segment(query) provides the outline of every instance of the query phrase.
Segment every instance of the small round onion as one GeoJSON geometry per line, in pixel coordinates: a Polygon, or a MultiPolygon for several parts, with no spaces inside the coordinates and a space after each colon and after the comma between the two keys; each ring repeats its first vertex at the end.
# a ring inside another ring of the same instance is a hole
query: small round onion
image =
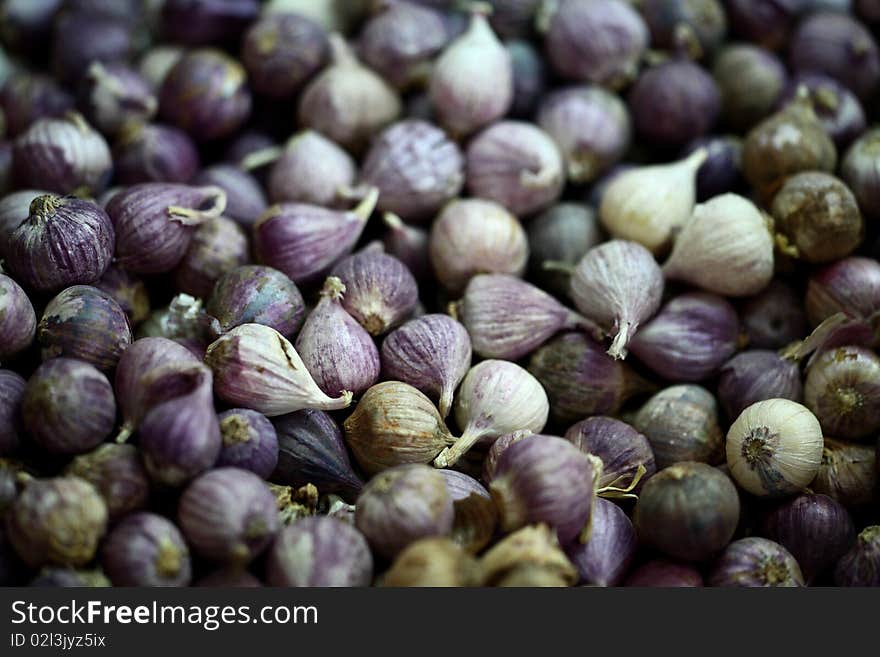
{"type": "Polygon", "coordinates": [[[658,467],[664,468],[681,461],[703,462],[714,465],[722,460],[723,435],[719,425],[717,403],[713,395],[705,389],[696,385],[678,385],[662,390],[649,399],[636,415],[632,425],[648,439],[658,467]]]}
{"type": "Polygon", "coordinates": [[[249,116],[251,109],[251,96],[246,84],[246,74],[242,65],[221,51],[211,48],[201,48],[187,53],[177,62],[164,79],[160,92],[160,114],[166,120],[186,131],[198,140],[205,141],[228,136],[237,130],[249,116]]]}
{"type": "Polygon", "coordinates": [[[88,363],[69,358],[54,358],[42,364],[30,378],[22,404],[22,411],[25,427],[36,444],[49,453],[67,455],[84,453],[95,447],[106,439],[112,431],[116,416],[116,405],[112,388],[105,375],[88,363]]]}
{"type": "Polygon", "coordinates": [[[150,303],[145,284],[141,279],[121,268],[111,265],[100,279],[94,283],[94,287],[107,293],[117,302],[127,315],[132,326],[136,326],[145,320],[150,314],[150,303]]]}
{"type": "Polygon", "coordinates": [[[497,202],[519,217],[526,216],[547,208],[559,198],[565,181],[564,167],[560,151],[550,136],[532,124],[518,121],[501,121],[485,129],[471,140],[466,151],[466,187],[472,196],[497,202]]]}
{"type": "Polygon", "coordinates": [[[268,479],[275,470],[278,463],[279,454],[277,434],[271,422],[264,415],[249,409],[231,409],[217,415],[223,444],[217,463],[218,466],[234,467],[249,470],[263,479],[268,479]]]}
{"type": "Polygon", "coordinates": [[[655,456],[647,438],[625,422],[610,417],[598,416],[586,419],[571,426],[566,432],[564,437],[580,449],[599,458],[602,462],[602,471],[597,483],[599,488],[613,485],[621,489],[635,480],[641,467],[644,471],[635,491],[640,490],[642,483],[656,472],[655,456]]]}
{"type": "Polygon", "coordinates": [[[221,276],[214,286],[206,307],[206,312],[218,322],[217,333],[225,333],[242,324],[251,323],[262,324],[273,328],[286,337],[292,337],[299,329],[304,318],[305,306],[301,293],[294,282],[281,272],[270,267],[255,265],[244,265],[221,276]]]}
{"type": "Polygon", "coordinates": [[[227,203],[224,214],[245,226],[251,226],[267,208],[266,196],[257,180],[250,174],[237,166],[226,164],[218,164],[202,170],[193,180],[193,184],[199,186],[215,186],[225,190],[227,197],[227,203]]]}
{"type": "Polygon", "coordinates": [[[739,485],[756,496],[780,497],[801,491],[811,482],[817,473],[822,456],[823,436],[820,424],[808,408],[790,400],[780,399],[770,399],[753,404],[744,410],[729,429],[726,443],[727,463],[733,476],[739,485]]]}
{"type": "Polygon", "coordinates": [[[107,509],[101,497],[92,485],[76,477],[57,477],[49,479],[37,479],[29,481],[7,512],[5,517],[7,536],[19,557],[28,565],[34,568],[49,564],[64,565],[76,567],[85,565],[93,559],[107,524],[107,509]]]}
{"type": "Polygon", "coordinates": [[[142,512],[126,516],[108,535],[102,546],[102,567],[115,586],[147,586],[152,587],[187,586],[191,579],[191,566],[188,548],[178,528],[168,520],[154,513],[142,512]]]}
{"type": "Polygon", "coordinates": [[[722,116],[726,124],[739,131],[747,130],[766,117],[775,109],[785,89],[787,78],[787,74],[783,63],[775,54],[755,45],[749,44],[732,44],[725,47],[716,57],[712,71],[721,95],[721,108],[722,116]]]}
{"type": "Polygon", "coordinates": [[[25,292],[12,278],[0,273],[0,359],[5,360],[12,358],[29,347],[33,342],[36,330],[36,316],[32,305],[25,292]]]}
{"type": "Polygon", "coordinates": [[[270,585],[281,587],[365,587],[371,583],[373,572],[373,559],[364,536],[351,525],[329,517],[311,517],[301,519],[291,526],[282,529],[269,551],[267,567],[267,580],[270,585]]]}
{"type": "Polygon", "coordinates": [[[50,65],[55,75],[68,85],[73,85],[79,80],[93,62],[111,63],[125,61],[134,51],[134,31],[130,25],[116,17],[94,12],[72,8],[72,10],[60,12],[54,22],[51,46],[50,65]]]}
{"type": "Polygon", "coordinates": [[[129,185],[148,182],[188,183],[199,169],[199,154],[191,138],[183,131],[175,127],[158,124],[149,124],[134,123],[125,126],[117,136],[113,149],[115,172],[120,182],[129,185]]]}
{"type": "Polygon", "coordinates": [[[173,272],[173,278],[176,290],[200,298],[205,298],[210,295],[217,280],[227,273],[246,263],[249,259],[249,247],[247,233],[238,223],[224,216],[212,218],[196,228],[188,249],[173,272]]]}
{"type": "Polygon", "coordinates": [[[718,469],[702,463],[681,462],[660,471],[647,481],[641,491],[635,512],[635,526],[641,540],[657,548],[670,557],[687,561],[702,561],[715,555],[728,544],[736,529],[740,513],[740,503],[736,488],[728,477],[718,469]]]}
{"type": "Polygon", "coordinates": [[[750,346],[759,349],[780,349],[807,335],[808,327],[806,315],[800,297],[790,285],[779,279],[774,279],[762,292],[746,300],[741,312],[742,325],[748,337],[750,346]]]}
{"type": "Polygon", "coordinates": [[[18,374],[10,370],[0,369],[0,457],[7,456],[14,453],[18,449],[24,434],[24,428],[20,410],[26,387],[26,380],[18,374]]]}
{"type": "Polygon", "coordinates": [[[738,192],[742,186],[741,161],[742,141],[737,137],[729,135],[722,136],[710,136],[699,138],[688,144],[685,153],[689,155],[702,148],[706,151],[706,159],[700,167],[697,174],[697,198],[698,202],[704,202],[713,197],[730,192],[738,192]]]}
{"type": "Polygon", "coordinates": [[[626,574],[637,548],[637,536],[630,519],[620,507],[612,502],[599,497],[595,501],[590,521],[589,536],[585,543],[574,543],[567,549],[567,553],[572,562],[578,570],[582,584],[593,586],[617,586],[626,574]]]}
{"type": "Polygon", "coordinates": [[[824,73],[846,85],[861,99],[868,100],[877,89],[880,82],[880,53],[876,42],[870,31],[856,19],[843,13],[831,12],[819,12],[805,19],[798,27],[789,45],[790,63],[794,71],[810,71],[824,73]]]}
{"type": "Polygon", "coordinates": [[[410,119],[393,124],[374,139],[364,161],[360,176],[362,183],[379,188],[378,209],[398,215],[404,220],[422,222],[433,217],[443,205],[458,195],[464,183],[464,159],[458,146],[437,127],[424,121],[410,119]]]}
{"type": "Polygon", "coordinates": [[[274,203],[299,202],[337,208],[350,206],[349,191],[353,186],[356,175],[356,164],[346,151],[319,133],[312,130],[305,130],[290,139],[279,157],[273,165],[268,176],[267,187],[270,198],[274,203]]]}
{"type": "Polygon", "coordinates": [[[36,121],[15,140],[13,153],[16,175],[21,185],[42,188],[61,194],[68,194],[84,190],[88,193],[97,193],[103,190],[111,176],[112,162],[110,150],[106,140],[77,113],[69,112],[62,118],[47,118],[36,121]]]}
{"type": "Polygon", "coordinates": [[[780,357],[777,353],[767,350],[750,350],[736,355],[721,368],[718,386],[718,397],[729,419],[737,418],[745,408],[756,402],[774,398],[781,398],[799,402],[803,399],[803,388],[799,366],[796,362],[780,357]]]}
{"type": "MultiPolygon", "coordinates": [[[[3,85],[0,91],[0,107],[2,107],[6,130],[9,135],[16,136],[22,133],[32,124],[40,119],[60,116],[73,108],[75,99],[57,83],[55,79],[41,73],[31,71],[27,73],[14,73],[3,85]]],[[[6,10],[10,9],[7,2],[6,10]]]]}
{"type": "Polygon", "coordinates": [[[880,166],[878,166],[878,153],[880,153],[880,129],[874,129],[866,130],[850,147],[846,153],[841,164],[840,175],[847,184],[857,199],[861,210],[867,215],[875,218],[880,216],[880,166]]]}
{"type": "Polygon", "coordinates": [[[808,72],[798,74],[791,79],[782,98],[783,103],[792,99],[801,85],[806,86],[815,112],[823,126],[838,148],[844,148],[865,131],[866,119],[861,103],[855,94],[837,80],[824,74],[808,72]]]}
{"type": "Polygon", "coordinates": [[[878,479],[877,452],[874,446],[840,442],[826,437],[821,461],[818,472],[810,487],[814,491],[828,496],[853,510],[865,507],[873,502],[878,479]]]}
{"type": "Polygon", "coordinates": [[[103,64],[98,61],[93,61],[80,82],[80,106],[88,119],[96,128],[105,134],[112,135],[118,132],[123,125],[129,122],[135,123],[149,121],[157,111],[158,103],[150,83],[134,70],[123,64],[103,64]]]}
{"type": "Polygon", "coordinates": [[[387,558],[393,558],[409,544],[421,538],[445,535],[452,531],[454,516],[453,502],[444,478],[437,470],[422,464],[408,464],[391,468],[377,475],[367,483],[358,497],[355,514],[355,525],[365,536],[375,552],[387,558]]]}
{"type": "Polygon", "coordinates": [[[763,535],[781,544],[795,557],[808,583],[839,560],[850,548],[855,541],[856,535],[852,519],[845,508],[828,496],[818,494],[804,494],[782,504],[770,512],[764,520],[763,535]]]}
{"type": "Polygon", "coordinates": [[[319,25],[307,17],[296,13],[265,14],[249,27],[242,40],[242,62],[248,73],[250,84],[256,93],[273,98],[286,98],[300,90],[304,84],[324,66],[329,54],[329,46],[326,34],[319,25]]]}
{"type": "Polygon", "coordinates": [[[519,276],[525,271],[528,258],[528,243],[524,230],[516,218],[496,202],[478,199],[454,200],[446,206],[432,225],[429,246],[430,260],[438,281],[452,293],[461,292],[471,277],[478,273],[506,273],[519,276]]]}
{"type": "Polygon", "coordinates": [[[875,525],[866,528],[859,535],[855,545],[849,552],[842,557],[835,568],[834,581],[837,586],[866,586],[875,587],[880,586],[880,526],[875,525]]]}
{"type": "Polygon", "coordinates": [[[704,135],[714,126],[721,109],[721,96],[712,76],[699,66],[687,59],[674,59],[649,69],[640,76],[629,93],[629,104],[635,129],[648,140],[663,145],[682,145],[695,138],[704,135]]]}
{"type": "Polygon", "coordinates": [[[801,587],[805,585],[801,570],[793,555],[781,545],[768,539],[756,537],[749,537],[735,541],[728,546],[715,562],[708,577],[708,585],[715,587],[801,587]]]}
{"type": "Polygon", "coordinates": [[[77,285],[65,289],[51,300],[46,307],[37,329],[37,339],[41,346],[43,361],[60,356],[81,359],[106,372],[114,368],[122,353],[133,340],[127,315],[111,296],[93,286],[77,285]]]}
{"type": "Polygon", "coordinates": [[[215,562],[244,565],[250,562],[268,547],[278,530],[278,515],[275,497],[265,483],[252,472],[236,468],[224,467],[209,471],[193,481],[181,496],[178,513],[179,525],[187,539],[197,553],[215,562]]]}
{"type": "Polygon", "coordinates": [[[616,89],[626,86],[636,75],[641,57],[648,46],[649,36],[647,27],[639,14],[629,3],[618,0],[598,0],[594,2],[584,2],[580,0],[563,0],[551,18],[545,41],[547,55],[556,72],[566,78],[599,84],[616,89]]]}
{"type": "Polygon", "coordinates": [[[116,238],[110,218],[102,208],[92,202],[50,194],[37,197],[31,202],[29,216],[10,236],[6,254],[10,268],[28,287],[41,292],[55,292],[74,284],[91,284],[100,279],[111,262],[116,238]]]}
{"type": "Polygon", "coordinates": [[[870,350],[859,347],[841,347],[821,354],[808,368],[804,388],[805,403],[815,414],[827,434],[842,439],[856,439],[869,437],[880,430],[880,357],[870,350]]]}
{"type": "Polygon", "coordinates": [[[114,522],[131,513],[146,508],[150,493],[150,482],[141,461],[139,450],[134,445],[109,443],[101,445],[92,451],[74,458],[65,470],[65,474],[76,476],[92,484],[99,492],[107,506],[110,521],[114,522]]]}
{"type": "Polygon", "coordinates": [[[650,31],[652,46],[675,51],[685,51],[698,59],[710,55],[719,46],[725,35],[727,24],[724,8],[719,0],[645,0],[640,9],[650,31]]]}

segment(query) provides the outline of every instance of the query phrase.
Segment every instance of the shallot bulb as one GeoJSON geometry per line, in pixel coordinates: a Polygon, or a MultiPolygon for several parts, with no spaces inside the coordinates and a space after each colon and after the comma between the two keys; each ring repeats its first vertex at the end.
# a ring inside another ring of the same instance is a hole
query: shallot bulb
{"type": "Polygon", "coordinates": [[[609,334],[614,333],[614,337],[608,353],[615,358],[625,358],[629,341],[635,335],[639,324],[651,318],[659,308],[664,287],[662,272],[650,252],[638,243],[621,240],[611,240],[592,249],[580,260],[571,278],[571,293],[576,306],[584,315],[598,324],[609,334]]]}
{"type": "Polygon", "coordinates": [[[455,405],[455,415],[458,425],[463,428],[462,436],[451,446],[443,450],[434,461],[435,467],[448,467],[453,465],[473,446],[481,441],[490,443],[503,434],[518,430],[526,429],[538,434],[547,422],[549,411],[549,402],[542,386],[529,372],[514,363],[498,360],[486,360],[470,369],[462,382],[455,405]]]}
{"type": "Polygon", "coordinates": [[[274,329],[262,324],[241,324],[228,332],[208,347],[204,361],[214,372],[215,393],[226,402],[258,411],[270,417],[289,413],[306,408],[329,410],[345,408],[352,402],[351,391],[343,391],[338,398],[330,398],[322,391],[306,368],[305,364],[291,343],[274,329]]]}

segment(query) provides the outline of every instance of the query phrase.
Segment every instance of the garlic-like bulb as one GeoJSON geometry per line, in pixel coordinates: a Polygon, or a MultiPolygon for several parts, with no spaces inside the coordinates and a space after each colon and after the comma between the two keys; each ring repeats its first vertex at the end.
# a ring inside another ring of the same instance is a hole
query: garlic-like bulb
{"type": "Polygon", "coordinates": [[[621,173],[611,181],[603,195],[599,211],[601,223],[613,237],[639,242],[655,254],[664,252],[668,248],[676,230],[686,223],[693,210],[696,197],[696,173],[707,157],[707,151],[701,147],[685,158],[669,164],[637,167],[621,173]]]}
{"type": "Polygon", "coordinates": [[[753,404],[744,410],[728,431],[726,448],[727,462],[733,477],[742,488],[755,495],[767,497],[778,497],[802,491],[816,476],[822,459],[824,440],[820,423],[809,409],[799,403],[784,399],[770,399],[753,404]]]}
{"type": "Polygon", "coordinates": [[[500,360],[485,360],[472,368],[464,378],[455,401],[455,418],[463,433],[453,445],[443,450],[434,461],[435,467],[450,467],[474,445],[481,441],[491,442],[502,435],[520,430],[528,430],[534,433],[540,433],[547,421],[549,413],[549,402],[545,391],[537,379],[524,369],[512,362],[500,360]]]}
{"type": "Polygon", "coordinates": [[[765,218],[751,201],[737,194],[729,193],[714,198],[695,207],[692,215],[677,238],[672,252],[662,267],[667,278],[688,283],[717,294],[736,297],[756,294],[769,284],[774,272],[774,243],[765,218]]]}
{"type": "Polygon", "coordinates": [[[205,362],[214,372],[214,390],[218,397],[231,404],[259,411],[269,417],[287,414],[304,409],[335,410],[349,407],[353,394],[344,390],[338,398],[331,398],[319,388],[292,344],[277,331],[267,326],[249,323],[235,327],[206,348],[205,362]]]}

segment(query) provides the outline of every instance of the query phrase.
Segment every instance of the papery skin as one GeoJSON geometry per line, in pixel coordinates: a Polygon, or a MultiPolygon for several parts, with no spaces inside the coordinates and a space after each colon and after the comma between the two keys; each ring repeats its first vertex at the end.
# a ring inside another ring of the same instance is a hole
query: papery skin
{"type": "Polygon", "coordinates": [[[716,468],[703,463],[681,462],[660,471],[647,481],[641,491],[634,515],[634,523],[641,542],[652,545],[671,558],[687,561],[702,561],[713,556],[728,544],[735,532],[740,514],[739,496],[736,488],[728,476],[716,468]]]}
{"type": "Polygon", "coordinates": [[[298,14],[279,13],[264,15],[250,25],[242,39],[242,62],[247,70],[249,84],[256,93],[275,98],[285,98],[297,92],[315,74],[324,66],[329,54],[329,44],[324,29],[308,17],[298,14]]]}
{"type": "Polygon", "coordinates": [[[714,587],[765,587],[769,586],[798,587],[806,586],[798,562],[784,547],[768,539],[756,537],[747,537],[733,542],[724,551],[715,563],[707,579],[708,585],[714,587]]]}
{"type": "Polygon", "coordinates": [[[142,464],[138,449],[134,445],[108,443],[100,445],[94,450],[76,457],[70,463],[65,470],[65,474],[76,476],[92,484],[103,498],[107,507],[109,519],[111,523],[134,512],[147,508],[150,492],[150,483],[147,473],[142,464]]]}
{"type": "Polygon", "coordinates": [[[783,96],[783,101],[792,99],[798,92],[798,88],[802,85],[807,87],[815,111],[825,130],[832,139],[838,149],[844,148],[866,131],[867,121],[862,104],[853,92],[835,78],[821,73],[807,72],[796,74],[789,83],[783,96]]]}
{"type": "Polygon", "coordinates": [[[221,334],[245,323],[255,323],[269,326],[290,339],[299,329],[304,319],[305,305],[302,295],[294,282],[283,273],[270,267],[258,265],[243,265],[221,276],[216,283],[206,305],[206,312],[219,322],[218,330],[221,334]]]}
{"type": "Polygon", "coordinates": [[[435,62],[429,86],[430,98],[441,125],[454,135],[466,136],[506,114],[513,100],[513,75],[510,57],[491,29],[484,15],[474,12],[466,32],[451,42],[435,62]]]}
{"type": "Polygon", "coordinates": [[[566,329],[584,328],[590,332],[598,328],[537,287],[514,276],[503,274],[481,274],[472,278],[465,289],[458,311],[462,322],[469,333],[474,350],[482,357],[510,360],[516,360],[530,353],[559,331],[566,329]]]}
{"type": "Polygon", "coordinates": [[[373,559],[366,540],[358,530],[344,522],[328,517],[311,517],[301,519],[291,526],[283,528],[269,551],[267,567],[267,581],[271,586],[294,587],[365,587],[371,584],[373,572],[373,559]]]}
{"type": "Polygon", "coordinates": [[[570,332],[556,337],[533,353],[529,362],[528,369],[541,383],[551,401],[550,408],[555,420],[562,422],[572,422],[589,415],[602,414],[616,414],[625,402],[634,395],[648,388],[644,381],[633,372],[629,365],[608,355],[604,346],[582,333],[570,332]]]}
{"type": "Polygon", "coordinates": [[[528,430],[538,433],[545,427],[549,413],[549,402],[543,388],[536,378],[523,368],[511,362],[491,359],[486,360],[471,368],[463,380],[455,404],[455,419],[464,432],[453,446],[444,451],[434,462],[437,467],[450,467],[472,446],[480,442],[489,444],[501,435],[517,430],[528,430]]]}
{"type": "Polygon", "coordinates": [[[152,85],[137,72],[124,64],[93,61],[79,82],[81,103],[87,116],[92,124],[103,133],[112,136],[127,122],[145,122],[150,120],[157,111],[158,102],[153,92],[152,85]]]}
{"type": "Polygon", "coordinates": [[[200,298],[206,298],[212,291],[215,283],[223,275],[248,262],[249,258],[249,247],[247,235],[242,227],[231,219],[221,216],[213,218],[198,226],[193,234],[189,247],[173,273],[176,290],[200,298]]]}
{"type": "Polygon", "coordinates": [[[804,403],[818,418],[826,434],[845,440],[868,438],[880,430],[880,358],[872,351],[863,347],[842,347],[821,353],[808,369],[804,385],[804,403]]]}
{"type": "Polygon", "coordinates": [[[395,257],[381,253],[357,253],[342,260],[333,268],[332,275],[339,278],[346,288],[341,300],[341,306],[373,336],[381,335],[410,317],[418,303],[419,290],[417,282],[407,267],[395,257]]]}
{"type": "Polygon", "coordinates": [[[719,423],[717,403],[714,396],[707,389],[694,385],[677,385],[665,389],[653,395],[637,413],[632,425],[646,436],[651,446],[658,468],[665,468],[677,462],[686,461],[704,462],[714,465],[723,460],[722,444],[723,436],[719,423]]]}
{"type": "Polygon", "coordinates": [[[502,529],[509,532],[530,523],[545,522],[555,530],[560,542],[564,545],[575,540],[589,524],[594,500],[595,479],[599,473],[589,456],[564,439],[550,436],[530,436],[510,445],[499,458],[495,474],[489,488],[499,510],[502,529]]]}
{"type": "Polygon", "coordinates": [[[378,380],[380,371],[379,353],[371,336],[342,306],[342,297],[346,292],[345,286],[338,277],[332,276],[326,280],[319,303],[307,317],[295,343],[296,349],[320,389],[329,395],[350,391],[355,394],[361,394],[378,380]]]}
{"type": "Polygon", "coordinates": [[[68,358],[52,358],[38,367],[29,380],[21,408],[25,428],[38,447],[52,454],[70,455],[86,452],[95,447],[108,437],[114,427],[116,416],[116,405],[112,388],[106,376],[90,364],[68,358]]]}
{"type": "Polygon", "coordinates": [[[60,194],[69,194],[82,189],[90,193],[98,193],[105,188],[111,176],[112,160],[108,143],[78,113],[70,112],[62,118],[47,118],[36,121],[15,140],[13,154],[14,165],[20,186],[42,188],[60,194]]]}
{"type": "Polygon", "coordinates": [[[37,197],[51,193],[45,190],[25,189],[8,193],[0,198],[0,255],[4,255],[8,247],[10,236],[28,217],[31,202],[37,197]]]}
{"type": "Polygon", "coordinates": [[[623,172],[611,179],[602,195],[599,205],[599,216],[603,226],[615,238],[638,242],[657,256],[668,250],[676,230],[685,224],[693,211],[696,195],[696,174],[707,155],[704,149],[699,149],[685,158],[668,164],[635,167],[623,172]]]}
{"type": "Polygon", "coordinates": [[[498,512],[489,492],[477,479],[459,471],[448,469],[438,470],[443,475],[454,505],[455,517],[451,540],[458,546],[470,554],[478,554],[494,539],[498,518],[498,512]]]}
{"type": "Polygon", "coordinates": [[[633,79],[638,71],[639,61],[648,45],[649,37],[648,29],[638,12],[627,3],[616,0],[604,0],[594,3],[577,0],[563,0],[552,17],[545,39],[545,48],[550,62],[559,74],[570,79],[601,84],[615,89],[623,87],[633,79]]]}
{"type": "Polygon", "coordinates": [[[131,329],[127,317],[122,309],[110,296],[94,287],[82,285],[75,285],[64,290],[53,298],[46,307],[37,329],[37,338],[42,348],[42,360],[60,356],[76,358],[89,362],[100,370],[106,372],[114,368],[122,353],[132,341],[131,329]]]}
{"type": "Polygon", "coordinates": [[[118,440],[124,440],[137,426],[150,407],[185,391],[190,382],[203,368],[196,357],[185,347],[169,339],[158,337],[145,337],[135,341],[125,350],[119,360],[115,375],[114,388],[123,422],[118,440]]]}
{"type": "Polygon", "coordinates": [[[401,112],[401,102],[395,90],[386,83],[384,79],[359,62],[341,34],[331,34],[330,39],[332,62],[305,87],[299,99],[298,117],[300,125],[320,132],[344,148],[355,151],[360,150],[371,136],[393,121],[401,112]]]}
{"type": "Polygon", "coordinates": [[[397,381],[386,381],[372,386],[362,397],[354,411],[344,422],[346,441],[360,467],[369,474],[374,474],[401,464],[428,463],[454,440],[433,403],[423,394],[413,387],[397,381]]]}
{"type": "Polygon", "coordinates": [[[354,210],[348,212],[336,211],[317,206],[298,203],[284,203],[270,207],[254,225],[254,250],[261,263],[275,268],[283,272],[299,285],[318,282],[336,262],[351,252],[362,233],[376,202],[377,192],[373,190],[354,210]]]}
{"type": "Polygon", "coordinates": [[[279,525],[276,499],[266,484],[253,473],[236,468],[223,467],[215,469],[201,476],[190,484],[181,497],[178,512],[178,524],[196,553],[218,563],[245,565],[261,554],[267,548],[278,531],[279,525]]]}
{"type": "Polygon", "coordinates": [[[856,541],[856,531],[851,516],[841,504],[827,496],[807,493],[782,503],[765,517],[763,525],[763,535],[781,544],[794,556],[808,583],[838,561],[856,541]]]}
{"type": "Polygon", "coordinates": [[[738,131],[747,130],[770,114],[776,106],[785,88],[788,76],[785,66],[776,54],[753,43],[731,43],[720,50],[713,64],[712,72],[722,97],[721,111],[724,122],[738,131]]]}
{"type": "Polygon", "coordinates": [[[245,70],[239,62],[216,48],[198,48],[185,53],[169,71],[165,77],[159,90],[160,116],[165,120],[186,131],[199,141],[208,141],[228,136],[235,132],[249,117],[252,103],[245,70]]]}
{"type": "Polygon", "coordinates": [[[305,409],[297,412],[274,418],[273,423],[276,430],[279,449],[277,466],[271,477],[272,481],[297,488],[312,482],[321,492],[338,493],[348,499],[355,496],[365,484],[360,477],[353,471],[341,430],[332,417],[322,410],[305,409]]]}
{"type": "Polygon", "coordinates": [[[21,404],[26,387],[25,379],[12,370],[0,369],[0,456],[7,456],[14,453],[20,445],[24,431],[21,414],[21,404]]]}
{"type": "Polygon", "coordinates": [[[429,244],[429,254],[432,266],[438,281],[451,292],[460,292],[471,277],[479,273],[505,273],[520,276],[524,273],[528,258],[528,242],[523,228],[513,215],[496,202],[477,199],[467,199],[449,202],[432,225],[429,244]]]}
{"type": "Polygon", "coordinates": [[[107,509],[102,499],[92,485],[76,477],[57,477],[29,481],[5,515],[7,537],[17,554],[28,566],[35,568],[50,564],[74,566],[82,566],[92,560],[107,526],[107,509]]]}
{"type": "Polygon", "coordinates": [[[436,126],[423,120],[407,119],[394,123],[374,139],[363,163],[360,175],[360,182],[379,188],[378,210],[385,212],[391,212],[410,222],[424,223],[435,216],[445,203],[457,197],[464,184],[464,157],[458,145],[436,126]]]}
{"type": "Polygon", "coordinates": [[[802,491],[817,474],[823,451],[823,433],[818,420],[806,407],[792,401],[781,399],[771,399],[750,405],[733,423],[728,431],[726,445],[727,461],[732,475],[741,487],[756,496],[781,497],[802,491]]]}
{"type": "Polygon", "coordinates": [[[121,183],[129,185],[151,182],[178,183],[189,183],[199,170],[200,161],[199,154],[194,143],[187,133],[175,127],[162,124],[148,124],[127,124],[117,136],[113,146],[114,166],[115,175],[121,183]]]}
{"type": "Polygon", "coordinates": [[[874,218],[880,215],[880,172],[875,155],[880,137],[880,130],[873,128],[867,130],[857,139],[853,143],[845,153],[841,162],[840,175],[854,194],[862,211],[868,216],[874,218]]]}
{"type": "Polygon", "coordinates": [[[568,178],[572,183],[585,183],[593,180],[621,159],[629,146],[632,129],[630,118],[626,107],[619,97],[598,86],[587,85],[568,87],[552,93],[542,100],[537,117],[537,124],[553,138],[565,158],[568,178]]]}
{"type": "Polygon", "coordinates": [[[388,230],[383,239],[383,244],[386,252],[397,258],[406,265],[417,281],[424,282],[431,276],[431,267],[429,257],[429,239],[427,231],[421,228],[405,224],[399,217],[387,212],[382,218],[388,230]]]}
{"type": "Polygon", "coordinates": [[[598,323],[608,334],[614,333],[614,339],[608,353],[615,358],[624,358],[627,354],[627,346],[640,324],[649,319],[656,313],[660,305],[664,287],[663,275],[651,253],[638,243],[621,240],[611,240],[589,250],[579,262],[571,278],[571,295],[580,311],[587,317],[598,323]]]}
{"type": "Polygon", "coordinates": [[[772,398],[783,398],[798,402],[803,400],[803,386],[799,367],[796,362],[781,357],[773,351],[765,350],[750,350],[737,355],[721,367],[717,395],[729,418],[736,418],[747,407],[753,403],[772,398]]]}
{"type": "Polygon", "coordinates": [[[117,240],[116,247],[116,264],[135,273],[160,273],[170,271],[180,262],[190,244],[196,226],[222,213],[226,204],[226,193],[218,187],[193,187],[186,185],[166,183],[141,183],[130,187],[118,194],[108,203],[107,212],[113,222],[117,240]]]}
{"type": "Polygon", "coordinates": [[[268,479],[276,468],[278,461],[278,437],[272,424],[264,415],[249,409],[231,409],[218,414],[218,420],[223,444],[217,462],[218,466],[236,467],[252,471],[263,479],[268,479]]]}
{"type": "Polygon", "coordinates": [[[267,208],[266,196],[259,182],[248,172],[236,166],[229,164],[216,164],[199,172],[193,180],[193,184],[199,186],[215,186],[225,190],[227,197],[227,203],[224,214],[244,226],[251,226],[267,208]]]}
{"type": "Polygon", "coordinates": [[[856,544],[838,563],[835,569],[834,579],[836,586],[870,586],[875,587],[880,585],[880,526],[875,525],[866,528],[859,534],[856,544]]]}
{"type": "Polygon", "coordinates": [[[192,388],[177,396],[157,404],[146,412],[138,428],[138,441],[145,467],[152,480],[161,485],[171,487],[180,487],[194,477],[214,466],[221,450],[222,441],[211,391],[212,378],[210,371],[204,370],[191,382],[192,388]]]}
{"type": "Polygon", "coordinates": [[[33,342],[36,331],[36,317],[34,309],[24,290],[10,277],[0,273],[0,338],[0,360],[4,361],[15,356],[29,347],[33,342]]]}
{"type": "Polygon", "coordinates": [[[307,370],[301,358],[292,345],[277,331],[267,326],[249,323],[235,327],[209,346],[204,361],[214,372],[215,394],[226,402],[258,411],[269,417],[286,414],[307,408],[330,410],[345,408],[352,402],[352,392],[346,391],[334,400],[323,393],[307,370]]]}
{"type": "Polygon", "coordinates": [[[698,382],[714,374],[736,350],[738,345],[739,325],[736,313],[732,305],[720,296],[706,293],[686,293],[674,298],[663,307],[655,318],[642,327],[640,331],[630,343],[630,352],[654,372],[670,381],[687,382],[698,382]]]}
{"type": "Polygon", "coordinates": [[[619,506],[608,500],[601,498],[596,498],[590,519],[589,539],[584,543],[575,542],[567,548],[567,554],[579,572],[581,583],[586,585],[610,587],[619,585],[625,575],[635,555],[637,544],[636,532],[626,514],[619,506]]]}
{"type": "Polygon", "coordinates": [[[464,325],[445,315],[429,314],[409,321],[388,335],[383,342],[381,352],[382,369],[386,378],[391,378],[410,384],[424,393],[438,399],[440,414],[445,418],[451,408],[454,392],[470,367],[472,359],[471,340],[464,325]]]}
{"type": "Polygon", "coordinates": [[[369,481],[358,497],[355,514],[355,525],[366,538],[375,554],[391,559],[409,544],[421,538],[446,535],[452,530],[454,517],[453,502],[442,474],[427,466],[419,464],[409,464],[397,466],[379,474],[369,481]]]}
{"type": "Polygon", "coordinates": [[[651,445],[647,438],[630,425],[620,420],[605,416],[594,416],[572,425],[563,436],[582,451],[597,457],[602,461],[602,471],[596,485],[600,488],[611,485],[614,481],[618,487],[623,487],[633,481],[640,467],[645,469],[635,490],[637,492],[646,480],[656,473],[657,467],[651,445]]]}
{"type": "Polygon", "coordinates": [[[356,162],[344,149],[317,131],[307,129],[296,134],[289,140],[280,156],[272,166],[268,174],[267,191],[273,203],[297,202],[332,208],[346,207],[351,203],[346,193],[353,188],[357,172],[356,162]]]}
{"type": "Polygon", "coordinates": [[[468,145],[466,153],[466,182],[468,191],[472,196],[497,202],[519,217],[525,217],[545,209],[557,201],[561,194],[565,183],[565,168],[561,152],[549,134],[531,123],[510,120],[496,122],[472,138],[468,145]]]}
{"type": "Polygon", "coordinates": [[[74,108],[75,98],[53,78],[48,75],[34,71],[13,73],[6,81],[0,93],[0,103],[4,112],[6,131],[10,136],[16,136],[27,130],[33,123],[42,118],[61,116],[66,112],[74,108]]]}
{"type": "Polygon", "coordinates": [[[180,587],[189,585],[191,578],[191,566],[188,548],[178,528],[166,518],[150,512],[142,512],[126,516],[108,535],[103,544],[101,564],[114,586],[180,587]]]}
{"type": "Polygon", "coordinates": [[[109,266],[114,251],[115,235],[110,219],[102,208],[88,201],[51,195],[37,197],[32,201],[28,218],[10,235],[6,256],[10,268],[28,287],[40,292],[53,292],[75,284],[91,284],[98,280],[109,266]]]}

